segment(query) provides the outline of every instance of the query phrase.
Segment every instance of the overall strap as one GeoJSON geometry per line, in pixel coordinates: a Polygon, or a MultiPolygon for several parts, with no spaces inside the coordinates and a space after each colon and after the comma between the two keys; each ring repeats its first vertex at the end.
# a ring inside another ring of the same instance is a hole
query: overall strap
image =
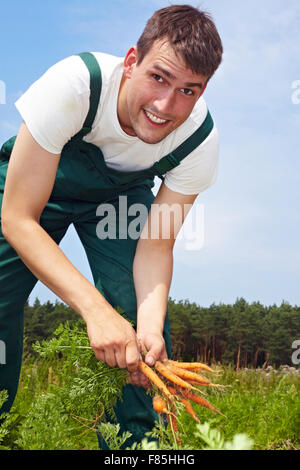
{"type": "Polygon", "coordinates": [[[154,164],[152,168],[156,175],[160,177],[163,181],[164,178],[163,175],[167,172],[179,165],[182,160],[194,150],[208,137],[212,130],[214,126],[214,122],[211,116],[209,110],[205,119],[201,126],[187,139],[178,147],[173,151],[154,164]]]}
{"type": "Polygon", "coordinates": [[[102,86],[102,79],[101,70],[98,62],[93,54],[89,52],[85,52],[78,54],[81,58],[87,67],[89,71],[90,77],[90,98],[89,111],[86,118],[82,128],[71,140],[80,140],[87,134],[91,132],[93,123],[96,115],[100,99],[101,92],[102,86]]]}

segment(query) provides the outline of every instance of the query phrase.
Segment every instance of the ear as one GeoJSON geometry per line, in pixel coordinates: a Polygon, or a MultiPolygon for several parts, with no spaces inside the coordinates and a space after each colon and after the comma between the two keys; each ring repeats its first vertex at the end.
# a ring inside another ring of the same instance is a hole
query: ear
{"type": "Polygon", "coordinates": [[[128,51],[125,57],[123,64],[124,71],[124,75],[126,78],[130,78],[133,67],[136,65],[137,61],[137,48],[136,46],[132,46],[128,51]]]}
{"type": "Polygon", "coordinates": [[[206,83],[201,91],[201,93],[198,98],[199,99],[203,94],[207,86],[208,81],[207,83],[206,81],[206,83]]]}

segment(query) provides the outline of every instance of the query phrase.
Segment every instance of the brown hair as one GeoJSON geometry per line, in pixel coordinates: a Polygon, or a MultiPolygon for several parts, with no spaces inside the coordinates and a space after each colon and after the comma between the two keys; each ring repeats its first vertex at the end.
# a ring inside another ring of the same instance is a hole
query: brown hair
{"type": "Polygon", "coordinates": [[[138,57],[137,65],[139,65],[150,50],[154,42],[158,40],[165,39],[170,43],[176,54],[179,54],[184,60],[186,64],[194,73],[203,75],[211,78],[219,66],[222,60],[223,49],[222,42],[211,16],[207,13],[189,5],[173,5],[156,11],[148,21],[144,30],[137,43],[138,57]]]}

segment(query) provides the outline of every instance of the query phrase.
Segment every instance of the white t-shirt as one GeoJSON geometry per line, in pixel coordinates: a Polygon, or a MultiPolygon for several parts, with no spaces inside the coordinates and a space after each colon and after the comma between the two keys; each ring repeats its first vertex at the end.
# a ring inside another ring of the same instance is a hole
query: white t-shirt
{"type": "MultiPolygon", "coordinates": [[[[17,100],[15,104],[34,139],[46,150],[55,154],[60,154],[65,144],[82,128],[89,109],[90,85],[90,79],[87,67],[79,56],[73,55],[57,63],[50,68],[17,100]]],[[[84,137],[85,141],[93,143],[101,148],[107,166],[122,171],[135,171],[149,168],[163,157],[174,150],[196,130],[203,122],[207,113],[207,107],[203,96],[198,100],[190,116],[185,122],[162,141],[156,144],[146,144],[138,138],[127,135],[120,126],[117,115],[117,103],[119,88],[123,71],[123,58],[94,51],[94,55],[98,61],[102,72],[102,88],[99,106],[93,125],[92,131],[84,137]]],[[[215,182],[217,174],[219,147],[218,131],[214,125],[213,130],[204,142],[185,158],[181,161],[180,165],[165,174],[165,183],[168,188],[176,192],[188,195],[197,194],[205,190],[215,182]]]]}

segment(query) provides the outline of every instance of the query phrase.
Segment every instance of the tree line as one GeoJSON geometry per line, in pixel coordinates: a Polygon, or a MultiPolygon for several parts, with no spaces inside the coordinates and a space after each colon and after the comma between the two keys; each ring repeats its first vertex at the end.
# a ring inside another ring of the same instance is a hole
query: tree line
{"type": "MultiPolygon", "coordinates": [[[[168,302],[168,311],[171,329],[173,358],[187,361],[201,361],[207,363],[231,364],[237,369],[244,367],[263,367],[270,365],[277,367],[286,364],[292,366],[292,345],[295,340],[300,340],[300,307],[291,305],[284,301],[279,305],[265,306],[258,302],[248,303],[244,298],[238,298],[234,304],[213,304],[208,307],[202,307],[187,300],[177,302],[170,298],[168,302]]],[[[54,304],[49,301],[43,304],[36,298],[32,307],[26,302],[24,314],[25,353],[32,353],[31,345],[37,341],[50,338],[60,323],[79,321],[79,315],[64,303],[56,301],[54,304]]]]}

